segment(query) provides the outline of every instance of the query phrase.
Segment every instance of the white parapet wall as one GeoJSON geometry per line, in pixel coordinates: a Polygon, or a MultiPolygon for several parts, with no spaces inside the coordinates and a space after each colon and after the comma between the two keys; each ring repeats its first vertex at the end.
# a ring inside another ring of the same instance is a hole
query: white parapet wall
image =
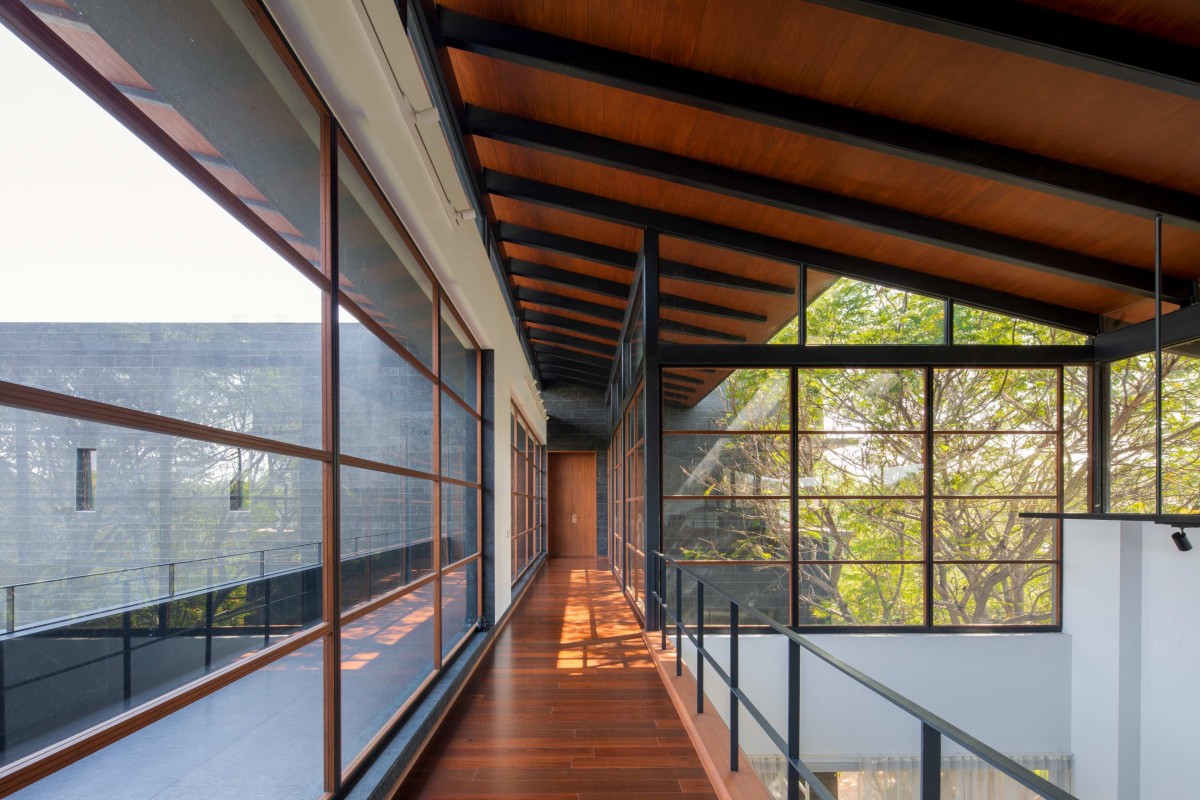
{"type": "MultiPolygon", "coordinates": [[[[1030,634],[822,634],[811,637],[816,645],[1007,754],[1070,753],[1071,645],[1069,637],[1056,633],[1030,634]]],[[[801,751],[818,768],[836,769],[865,755],[917,755],[920,751],[920,725],[913,718],[812,655],[804,653],[800,671],[801,751]]],[[[786,642],[779,636],[740,636],[741,686],[779,732],[786,732],[787,672],[786,642]]],[[[778,751],[764,733],[743,712],[741,743],[747,755],[776,755],[778,751]]],[[[710,670],[705,686],[707,694],[728,724],[728,690],[710,670]]],[[[728,636],[707,636],[706,644],[724,666],[728,665],[728,636]]],[[[695,671],[695,650],[685,643],[685,662],[695,671]]],[[[958,750],[947,743],[943,751],[950,755],[958,750]]]]}

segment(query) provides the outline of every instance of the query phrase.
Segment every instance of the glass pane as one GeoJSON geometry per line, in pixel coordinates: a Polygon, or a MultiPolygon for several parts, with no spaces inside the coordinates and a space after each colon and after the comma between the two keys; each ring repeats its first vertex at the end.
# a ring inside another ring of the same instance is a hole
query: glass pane
{"type": "Polygon", "coordinates": [[[441,406],[441,475],[473,482],[478,481],[478,421],[465,409],[451,398],[443,394],[441,406]]]}
{"type": "Polygon", "coordinates": [[[391,336],[428,368],[433,368],[432,349],[434,314],[432,285],[406,241],[389,218],[348,156],[339,149],[338,170],[338,224],[341,289],[391,336]]]}
{"type": "Polygon", "coordinates": [[[689,383],[705,393],[688,405],[669,404],[664,407],[664,430],[697,430],[710,431],[767,430],[786,431],[790,428],[789,379],[788,370],[770,369],[742,369],[708,376],[706,384],[694,384],[688,379],[695,380],[689,371],[665,370],[664,381],[689,383]]]}
{"type": "Polygon", "coordinates": [[[672,558],[701,560],[720,559],[763,561],[786,559],[790,548],[789,500],[762,498],[749,500],[681,500],[663,499],[663,534],[664,552],[672,558]]]}
{"type": "Polygon", "coordinates": [[[924,446],[923,436],[916,434],[862,434],[802,435],[798,436],[798,492],[802,495],[920,495],[923,491],[924,461],[922,453],[924,446]]]}
{"type": "Polygon", "coordinates": [[[797,589],[800,606],[799,625],[919,625],[924,623],[924,564],[919,564],[832,563],[801,565],[797,589]]]}
{"type": "Polygon", "coordinates": [[[441,503],[442,523],[442,566],[448,565],[478,552],[478,489],[443,483],[441,503]]]}
{"type": "Polygon", "coordinates": [[[22,685],[7,690],[7,758],[18,758],[162,694],[321,619],[321,463],[0,406],[0,464],[10,465],[0,525],[9,535],[0,537],[0,594],[12,594],[11,622],[16,633],[4,643],[6,683],[22,685]],[[94,509],[76,512],[78,446],[95,452],[94,509]],[[122,677],[125,622],[130,626],[130,690],[125,694],[122,677]],[[230,511],[230,485],[244,485],[244,510],[230,511]]]}
{"type": "Polygon", "coordinates": [[[344,626],[341,635],[342,727],[342,764],[343,770],[386,725],[391,717],[413,694],[434,669],[434,586],[428,584],[382,608],[344,626]]]}
{"type": "Polygon", "coordinates": [[[1052,431],[1058,428],[1058,370],[1048,369],[935,369],[934,374],[934,430],[991,431],[1052,431]]]}
{"type": "Polygon", "coordinates": [[[980,309],[954,304],[954,343],[960,344],[1013,345],[1086,345],[1089,339],[1086,335],[980,309]]]}
{"type": "Polygon", "coordinates": [[[1156,508],[1155,465],[1155,373],[1154,358],[1151,353],[1111,363],[1109,420],[1110,428],[1108,460],[1109,472],[1110,511],[1120,513],[1154,513],[1156,508]]]}
{"type": "Polygon", "coordinates": [[[372,334],[370,330],[343,312],[339,325],[340,353],[340,423],[341,451],[346,454],[427,472],[433,470],[433,383],[413,366],[372,334]]]}
{"type": "Polygon", "coordinates": [[[1086,513],[1093,510],[1090,505],[1091,455],[1089,410],[1092,369],[1086,366],[1069,366],[1064,368],[1063,455],[1062,466],[1063,480],[1064,511],[1074,513],[1086,513]]]}
{"type": "Polygon", "coordinates": [[[341,552],[342,608],[346,609],[416,580],[430,571],[432,558],[432,481],[349,467],[342,465],[341,470],[341,552]]]}
{"type": "Polygon", "coordinates": [[[924,556],[923,516],[924,500],[801,500],[799,512],[799,560],[921,560],[924,556]]]}
{"type": "Polygon", "coordinates": [[[802,369],[798,371],[798,426],[801,431],[922,431],[924,426],[924,369],[874,369],[840,368],[836,369],[802,369]]]}
{"type": "Polygon", "coordinates": [[[934,528],[935,558],[939,560],[983,560],[1000,561],[1053,559],[1057,557],[1057,521],[1050,519],[1026,519],[1019,516],[1022,512],[1054,512],[1057,504],[1052,500],[955,500],[934,500],[934,528]]]}
{"type": "Polygon", "coordinates": [[[808,270],[809,292],[820,291],[819,295],[809,303],[807,310],[807,344],[941,344],[944,340],[945,305],[942,300],[847,278],[841,278],[814,270],[808,270]]]}
{"type": "Polygon", "coordinates": [[[1164,355],[1163,406],[1163,509],[1166,513],[1200,513],[1200,341],[1170,348],[1164,355]]]}
{"type": "MultiPolygon", "coordinates": [[[[781,624],[788,624],[790,591],[788,566],[771,564],[688,564],[682,579],[682,600],[683,620],[690,625],[696,624],[696,581],[691,575],[699,576],[709,585],[731,596],[746,608],[750,608],[781,624]]],[[[729,624],[730,616],[729,601],[714,591],[706,590],[705,603],[705,622],[710,625],[725,626],[729,624]]],[[[666,601],[671,607],[675,605],[676,570],[668,565],[666,572],[666,601]]],[[[754,619],[748,612],[740,613],[739,621],[742,626],[762,625],[761,621],[754,619]]]]}
{"type": "Polygon", "coordinates": [[[472,561],[450,573],[442,576],[441,639],[442,654],[444,658],[462,638],[474,630],[478,616],[477,594],[478,590],[478,561],[472,561]]]}
{"type": "Polygon", "coordinates": [[[1055,611],[1058,591],[1058,567],[1053,564],[939,564],[935,565],[934,625],[1056,625],[1055,611]]]}
{"type": "Polygon", "coordinates": [[[1057,493],[1057,435],[1051,434],[935,434],[934,439],[934,473],[935,493],[941,495],[1002,495],[1036,495],[1054,497],[1057,493]]]}
{"type": "Polygon", "coordinates": [[[133,797],[170,797],[203,800],[224,800],[231,797],[271,798],[281,800],[310,800],[323,794],[322,641],[318,641],[179,710],[10,796],[22,800],[59,800],[84,796],[101,800],[126,800],[133,797]]]}
{"type": "Polygon", "coordinates": [[[440,369],[442,382],[473,408],[478,409],[476,393],[478,366],[478,354],[468,337],[447,306],[443,302],[440,324],[440,369]]]}
{"type": "MultiPolygon", "coordinates": [[[[0,216],[5,222],[5,289],[0,294],[0,379],[208,425],[314,447],[320,447],[320,291],[7,30],[0,30],[0,75],[7,119],[21,122],[0,126],[0,216]]],[[[213,172],[233,175],[278,217],[279,229],[301,230],[316,249],[317,152],[305,129],[316,115],[300,126],[284,98],[295,86],[272,83],[282,69],[241,6],[198,3],[152,9],[130,16],[89,3],[82,10],[123,53],[135,49],[144,79],[127,66],[127,78],[146,85],[162,112],[217,159],[227,158],[230,166],[213,172]],[[233,94],[269,108],[276,117],[224,113],[233,94]],[[219,50],[223,67],[207,76],[192,70],[212,61],[219,50]],[[204,142],[188,120],[221,137],[204,142]],[[182,26],[202,23],[209,27],[191,30],[182,26]]]]}
{"type": "Polygon", "coordinates": [[[713,434],[679,434],[663,436],[663,492],[668,495],[787,495],[790,488],[790,461],[788,435],[784,434],[717,435],[713,434]]]}

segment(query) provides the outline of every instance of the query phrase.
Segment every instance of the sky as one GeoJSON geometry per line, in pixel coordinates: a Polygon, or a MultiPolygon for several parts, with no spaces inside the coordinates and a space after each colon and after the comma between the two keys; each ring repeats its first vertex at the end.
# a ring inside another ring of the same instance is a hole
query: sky
{"type": "Polygon", "coordinates": [[[320,318],[320,292],[308,281],[5,28],[0,26],[0,257],[0,322],[317,322],[320,318]]]}

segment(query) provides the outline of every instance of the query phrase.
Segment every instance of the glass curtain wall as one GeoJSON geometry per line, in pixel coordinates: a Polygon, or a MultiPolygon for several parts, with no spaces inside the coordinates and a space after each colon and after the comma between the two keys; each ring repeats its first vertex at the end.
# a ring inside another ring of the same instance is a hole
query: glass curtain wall
{"type": "MultiPolygon", "coordinates": [[[[662,550],[779,621],[819,630],[1054,629],[1060,624],[1061,560],[1058,522],[1023,518],[1021,513],[1088,510],[1091,475],[1089,413],[1092,369],[1088,366],[932,367],[921,353],[928,347],[1087,345],[1088,336],[965,305],[800,267],[802,293],[781,272],[770,285],[750,284],[740,269],[758,269],[759,260],[728,254],[712,264],[729,273],[723,309],[707,309],[708,337],[739,335],[753,351],[754,368],[712,361],[698,345],[667,324],[685,321],[667,304],[662,306],[659,343],[676,348],[676,366],[662,369],[662,550]],[[893,358],[898,366],[855,366],[853,347],[861,347],[876,362],[893,358]],[[763,296],[755,320],[739,304],[754,291],[763,296]],[[844,348],[836,358],[825,357],[829,347],[844,348]]],[[[685,256],[680,239],[663,238],[663,251],[685,256]]],[[[678,278],[662,278],[663,292],[683,291],[678,278]]],[[[714,622],[727,613],[714,606],[714,622]]]]}
{"type": "Polygon", "coordinates": [[[546,447],[539,441],[515,404],[512,408],[512,557],[511,580],[515,584],[546,550],[546,447]]]}
{"type": "Polygon", "coordinates": [[[5,4],[0,32],[0,80],[13,123],[0,129],[0,215],[12,225],[5,244],[13,265],[0,305],[0,526],[0,794],[31,798],[156,796],[317,798],[336,792],[470,636],[481,608],[479,349],[372,178],[258,5],[220,0],[149,4],[106,0],[5,4]]]}

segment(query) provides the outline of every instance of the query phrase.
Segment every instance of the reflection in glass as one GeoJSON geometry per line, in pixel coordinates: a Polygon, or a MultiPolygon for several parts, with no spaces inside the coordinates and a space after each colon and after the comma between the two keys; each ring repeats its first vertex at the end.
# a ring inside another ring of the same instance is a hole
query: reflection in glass
{"type": "Polygon", "coordinates": [[[665,495],[787,495],[790,485],[790,459],[787,434],[677,434],[663,436],[663,490],[665,495]]]}
{"type": "Polygon", "coordinates": [[[1034,495],[1052,497],[1057,495],[1057,434],[934,434],[934,479],[935,493],[941,495],[977,496],[982,495],[1023,496],[1034,495]]]}
{"type": "Polygon", "coordinates": [[[344,466],[340,467],[341,485],[341,548],[342,608],[349,608],[418,579],[430,571],[432,558],[432,481],[344,466]]]}
{"type": "Polygon", "coordinates": [[[434,669],[434,590],[432,584],[427,584],[384,607],[343,626],[341,631],[342,751],[343,770],[365,748],[373,737],[382,730],[396,710],[409,700],[420,685],[434,669]]]}
{"type": "Polygon", "coordinates": [[[917,495],[923,492],[924,459],[922,453],[925,442],[920,434],[857,434],[803,435],[798,436],[798,492],[802,495],[917,495]]]}
{"type": "Polygon", "coordinates": [[[441,632],[441,651],[444,658],[457,644],[474,629],[478,616],[478,560],[474,560],[442,577],[441,632]]]}
{"type": "Polygon", "coordinates": [[[666,498],[663,502],[663,534],[664,552],[672,558],[707,560],[713,559],[752,560],[758,561],[786,559],[790,543],[789,501],[785,498],[763,498],[728,500],[681,500],[666,498]]]}
{"type": "Polygon", "coordinates": [[[449,308],[443,303],[441,307],[440,328],[440,374],[443,384],[454,392],[472,408],[477,409],[476,391],[478,367],[478,352],[471,343],[470,339],[449,308]]]}
{"type": "Polygon", "coordinates": [[[441,553],[443,566],[453,563],[478,552],[478,489],[446,483],[442,483],[441,510],[442,519],[441,532],[441,553]]]}
{"type": "Polygon", "coordinates": [[[322,640],[316,641],[70,765],[11,795],[20,800],[55,800],[84,796],[101,800],[126,800],[131,797],[182,797],[211,800],[250,796],[283,800],[306,800],[323,794],[322,745],[322,640]]]}
{"type": "Polygon", "coordinates": [[[924,394],[924,369],[839,368],[835,369],[803,369],[798,371],[798,427],[802,431],[921,431],[925,423],[924,394]]]}
{"type": "Polygon", "coordinates": [[[382,207],[354,163],[342,149],[338,152],[338,226],[339,262],[342,291],[402,346],[428,368],[432,368],[433,325],[434,314],[432,285],[413,252],[382,207]]]}
{"type": "Polygon", "coordinates": [[[433,435],[430,421],[433,416],[433,384],[413,366],[380,340],[365,326],[344,313],[339,325],[340,361],[340,425],[341,451],[346,454],[426,472],[433,469],[433,435]]]}
{"type": "MultiPolygon", "coordinates": [[[[789,429],[789,379],[787,370],[771,369],[755,370],[743,369],[732,371],[713,389],[692,405],[669,404],[664,407],[664,430],[785,431],[789,429]]],[[[664,380],[682,381],[675,371],[665,370],[664,380]]]]}
{"type": "Polygon", "coordinates": [[[1089,339],[1086,335],[993,312],[956,304],[953,309],[954,341],[957,344],[1014,345],[1086,345],[1089,339]]]}
{"type": "Polygon", "coordinates": [[[443,394],[441,405],[441,474],[447,477],[474,482],[478,481],[478,422],[469,412],[447,395],[443,394]]]}

